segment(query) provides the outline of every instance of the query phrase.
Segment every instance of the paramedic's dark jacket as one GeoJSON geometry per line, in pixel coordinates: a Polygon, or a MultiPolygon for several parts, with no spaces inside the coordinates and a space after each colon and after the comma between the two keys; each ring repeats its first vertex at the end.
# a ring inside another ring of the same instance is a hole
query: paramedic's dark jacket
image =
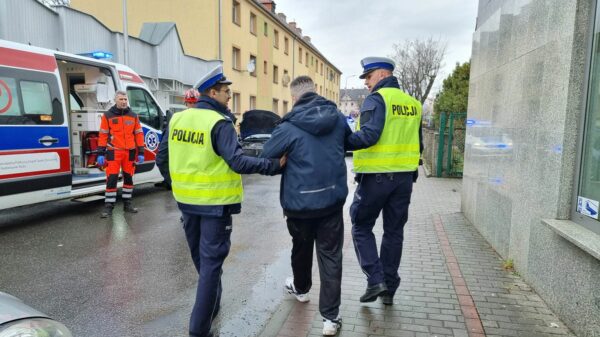
{"type": "MultiPolygon", "coordinates": [[[[265,174],[274,175],[280,170],[279,159],[271,159],[269,163],[261,163],[264,159],[255,158],[244,155],[232,122],[235,118],[227,108],[208,96],[202,95],[195,108],[212,110],[218,112],[224,116],[225,120],[217,122],[211,133],[211,139],[215,153],[223,158],[233,171],[240,174],[258,173],[265,174]],[[259,168],[257,172],[257,164],[259,168]]],[[[194,205],[178,203],[180,210],[185,213],[218,217],[229,214],[237,214],[241,212],[241,204],[221,205],[214,206],[202,205],[194,205]]],[[[158,150],[156,162],[161,174],[165,177],[169,177],[168,150],[168,141],[169,129],[167,126],[158,150]]]]}

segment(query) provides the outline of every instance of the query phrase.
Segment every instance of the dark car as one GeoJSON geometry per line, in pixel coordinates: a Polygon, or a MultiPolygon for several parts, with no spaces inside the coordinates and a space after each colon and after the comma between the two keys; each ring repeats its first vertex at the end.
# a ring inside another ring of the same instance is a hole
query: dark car
{"type": "Polygon", "coordinates": [[[72,335],[66,327],[61,323],[51,319],[46,315],[28,306],[18,299],[6,293],[0,292],[0,336],[5,336],[9,337],[16,336],[49,337],[72,337],[72,335]]]}
{"type": "Polygon", "coordinates": [[[243,119],[240,124],[240,137],[243,151],[246,155],[255,156],[259,156],[262,152],[264,144],[267,140],[269,140],[274,129],[281,119],[280,116],[270,111],[264,110],[248,110],[243,115],[243,119]]]}

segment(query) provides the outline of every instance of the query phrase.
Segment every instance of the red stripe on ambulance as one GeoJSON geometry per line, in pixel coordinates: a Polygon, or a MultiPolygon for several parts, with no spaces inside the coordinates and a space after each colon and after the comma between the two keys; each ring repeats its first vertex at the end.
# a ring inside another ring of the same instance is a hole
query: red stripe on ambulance
{"type": "Polygon", "coordinates": [[[130,72],[118,70],[120,71],[118,71],[120,79],[126,81],[143,84],[144,82],[138,75],[130,72]]]}
{"type": "Polygon", "coordinates": [[[49,72],[54,72],[57,68],[56,60],[53,56],[6,48],[0,47],[0,65],[22,68],[38,70],[49,72]]]}

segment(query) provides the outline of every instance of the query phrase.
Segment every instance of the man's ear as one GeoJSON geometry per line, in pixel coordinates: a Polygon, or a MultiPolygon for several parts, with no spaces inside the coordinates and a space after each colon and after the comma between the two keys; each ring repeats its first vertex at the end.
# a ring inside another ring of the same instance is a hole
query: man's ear
{"type": "Polygon", "coordinates": [[[215,92],[217,91],[213,88],[210,88],[208,92],[208,96],[212,98],[216,97],[215,96],[215,92]]]}

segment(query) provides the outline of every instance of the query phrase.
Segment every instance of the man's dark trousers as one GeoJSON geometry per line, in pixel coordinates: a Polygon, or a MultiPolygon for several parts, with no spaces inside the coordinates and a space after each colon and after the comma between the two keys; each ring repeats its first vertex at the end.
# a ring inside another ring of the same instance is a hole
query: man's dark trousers
{"type": "Polygon", "coordinates": [[[343,233],[343,210],[339,209],[328,215],[316,218],[287,218],[287,226],[293,242],[291,261],[294,277],[294,285],[298,293],[307,293],[312,285],[312,272],[313,248],[316,240],[317,259],[319,268],[321,284],[320,288],[319,309],[322,316],[327,319],[334,320],[338,318],[341,295],[342,263],[343,233]]]}
{"type": "Polygon", "coordinates": [[[403,229],[408,217],[408,213],[413,183],[413,172],[401,172],[397,173],[365,174],[359,175],[359,181],[350,210],[352,225],[352,233],[355,250],[360,265],[368,280],[368,287],[384,282],[387,286],[389,294],[393,296],[400,283],[400,278],[398,272],[402,251],[404,233],[403,229]],[[378,256],[376,240],[372,230],[379,214],[383,209],[383,229],[384,233],[381,242],[381,252],[378,256]]]}
{"type": "Polygon", "coordinates": [[[221,281],[222,265],[230,250],[230,239],[232,227],[231,215],[219,217],[212,217],[183,213],[183,225],[191,255],[199,276],[195,303],[191,315],[189,329],[192,336],[205,336],[209,333],[212,321],[219,309],[222,290],[221,281]]]}

